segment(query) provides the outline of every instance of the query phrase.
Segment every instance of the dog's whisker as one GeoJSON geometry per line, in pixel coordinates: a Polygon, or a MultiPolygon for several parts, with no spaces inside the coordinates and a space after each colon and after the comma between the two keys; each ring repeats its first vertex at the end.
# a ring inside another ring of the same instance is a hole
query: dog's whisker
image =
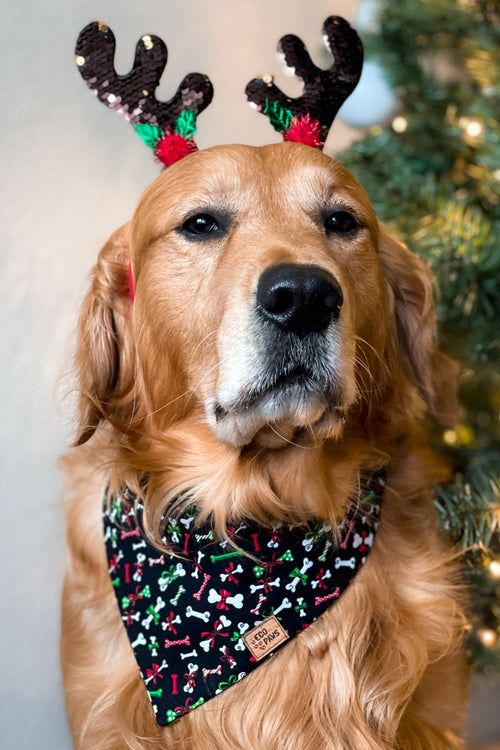
{"type": "Polygon", "coordinates": [[[190,388],[192,395],[194,395],[207,376],[211,374],[213,371],[219,367],[225,362],[231,358],[229,354],[222,358],[217,361],[210,369],[206,371],[196,385],[190,388]]]}
{"type": "Polygon", "coordinates": [[[368,376],[371,381],[375,383],[375,379],[367,363],[358,356],[356,356],[354,363],[355,370],[356,369],[358,373],[360,367],[368,376]]]}
{"type": "Polygon", "coordinates": [[[148,418],[171,406],[179,400],[187,396],[191,398],[195,395],[197,390],[201,385],[206,377],[211,374],[212,371],[218,367],[230,357],[228,355],[221,359],[213,365],[210,369],[206,371],[196,385],[189,388],[177,396],[167,403],[148,413],[145,418],[148,418]]]}
{"type": "Polygon", "coordinates": [[[188,370],[190,370],[195,357],[199,350],[202,346],[209,338],[213,336],[219,332],[219,328],[216,328],[205,336],[198,344],[195,348],[192,355],[189,363],[188,370]]]}
{"type": "Polygon", "coordinates": [[[302,445],[291,440],[282,435],[277,429],[275,429],[271,423],[267,423],[270,428],[276,435],[287,443],[296,447],[306,450],[312,450],[315,448],[312,446],[302,445]]]}
{"type": "Polygon", "coordinates": [[[387,363],[381,353],[371,344],[364,338],[360,336],[355,334],[354,337],[356,341],[364,345],[371,350],[377,359],[382,368],[389,374],[389,367],[387,363]]]}
{"type": "MultiPolygon", "coordinates": [[[[144,321],[139,331],[135,342],[134,349],[135,354],[134,363],[134,384],[137,383],[139,368],[140,359],[138,349],[138,345],[143,333],[145,326],[145,321],[144,321]]],[[[137,399],[136,390],[134,387],[134,392],[133,397],[131,414],[128,425],[129,429],[136,420],[135,420],[133,416],[135,414],[137,403],[137,399]]]]}

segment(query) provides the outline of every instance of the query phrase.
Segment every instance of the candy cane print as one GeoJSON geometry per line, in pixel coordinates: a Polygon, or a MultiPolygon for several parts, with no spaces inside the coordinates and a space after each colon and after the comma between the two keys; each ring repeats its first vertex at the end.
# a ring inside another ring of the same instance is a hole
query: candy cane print
{"type": "Polygon", "coordinates": [[[204,573],[204,579],[203,583],[198,591],[194,595],[193,593],[193,597],[199,601],[200,601],[203,592],[208,582],[211,578],[211,574],[204,573]]]}
{"type": "Polygon", "coordinates": [[[202,541],[212,541],[213,539],[213,532],[211,531],[205,534],[195,534],[195,538],[198,543],[202,541]]]}
{"type": "Polygon", "coordinates": [[[204,677],[205,678],[210,675],[220,675],[222,671],[222,665],[219,664],[216,669],[210,669],[202,668],[202,672],[204,677]]]}
{"type": "Polygon", "coordinates": [[[171,606],[176,606],[182,594],[186,592],[186,589],[181,585],[180,585],[178,590],[174,597],[170,600],[169,599],[171,606]]]}
{"type": "Polygon", "coordinates": [[[163,564],[165,559],[164,555],[159,556],[161,557],[155,558],[151,558],[151,556],[148,560],[149,564],[149,567],[152,567],[156,565],[161,565],[163,564]]]}
{"type": "Polygon", "coordinates": [[[340,546],[342,549],[346,549],[348,541],[352,533],[353,529],[355,525],[355,521],[356,520],[352,519],[349,526],[346,536],[342,543],[341,542],[340,546]]]}
{"type": "Polygon", "coordinates": [[[318,558],[319,561],[324,562],[326,559],[327,554],[330,547],[332,547],[332,542],[329,540],[327,540],[323,552],[318,558]]]}
{"type": "Polygon", "coordinates": [[[315,606],[317,606],[321,603],[330,599],[337,598],[340,596],[340,589],[338,586],[335,591],[332,593],[323,597],[316,597],[315,600],[315,606]]]}
{"type": "Polygon", "coordinates": [[[260,609],[263,603],[263,602],[267,600],[267,598],[263,593],[259,593],[259,599],[257,604],[250,612],[255,615],[259,614],[260,609]]]}
{"type": "Polygon", "coordinates": [[[164,642],[164,646],[165,648],[169,648],[173,646],[183,645],[187,645],[189,646],[191,645],[190,641],[190,637],[189,635],[184,638],[185,639],[173,641],[166,639],[164,642]]]}

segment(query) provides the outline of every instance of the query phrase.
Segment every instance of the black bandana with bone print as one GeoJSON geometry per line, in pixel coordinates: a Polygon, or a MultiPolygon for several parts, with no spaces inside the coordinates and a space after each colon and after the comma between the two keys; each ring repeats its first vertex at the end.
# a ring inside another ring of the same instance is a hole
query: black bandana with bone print
{"type": "Polygon", "coordinates": [[[382,474],[376,474],[364,481],[358,501],[349,509],[341,528],[340,543],[334,544],[330,526],[321,523],[307,527],[280,524],[268,529],[245,523],[229,530],[231,541],[216,539],[210,527],[195,527],[197,510],[194,506],[182,518],[166,518],[163,542],[172,553],[162,553],[148,542],[140,523],[141,505],[134,509],[134,497],[127,492],[105,501],[104,532],[110,575],[122,619],[158,722],[165,725],[196,708],[243,678],[282,645],[298,635],[340,597],[364,563],[374,540],[385,481],[382,474]]]}

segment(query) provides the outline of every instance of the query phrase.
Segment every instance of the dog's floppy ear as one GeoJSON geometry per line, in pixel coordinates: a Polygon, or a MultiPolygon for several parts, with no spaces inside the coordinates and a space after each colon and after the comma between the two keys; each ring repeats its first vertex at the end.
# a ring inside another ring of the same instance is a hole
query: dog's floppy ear
{"type": "Polygon", "coordinates": [[[435,339],[436,333],[436,317],[433,296],[433,277],[423,260],[414,254],[390,235],[385,227],[381,225],[380,230],[379,252],[381,269],[387,283],[396,321],[397,346],[404,365],[415,380],[431,414],[444,426],[453,426],[456,422],[458,410],[456,387],[458,366],[455,362],[438,350],[435,339]]]}
{"type": "Polygon", "coordinates": [[[94,433],[101,420],[108,420],[112,423],[118,424],[131,416],[134,381],[134,348],[131,329],[132,303],[129,279],[129,225],[125,225],[114,233],[100,252],[97,263],[93,271],[90,288],[83,302],[78,325],[77,346],[75,361],[79,383],[78,431],[75,443],[79,445],[87,441],[94,433]]]}

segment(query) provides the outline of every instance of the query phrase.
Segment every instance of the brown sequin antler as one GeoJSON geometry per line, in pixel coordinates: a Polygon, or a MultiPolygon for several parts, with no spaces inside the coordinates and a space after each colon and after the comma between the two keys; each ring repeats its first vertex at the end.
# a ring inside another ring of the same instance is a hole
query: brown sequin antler
{"type": "Polygon", "coordinates": [[[210,104],[213,94],[212,84],[206,75],[195,73],[189,74],[184,78],[172,99],[166,103],[158,101],[154,94],[166,65],[168,53],[164,42],[156,36],[142,36],[137,45],[133,67],[129,73],[122,76],[117,74],[114,66],[115,38],[111,30],[104,23],[94,22],[84,28],[78,38],[75,51],[77,64],[81,74],[88,86],[105,105],[123,114],[133,125],[144,142],[153,149],[158,159],[168,166],[197,148],[193,138],[196,127],[196,116],[210,104]]]}
{"type": "Polygon", "coordinates": [[[246,97],[256,109],[266,115],[275,129],[282,133],[285,140],[299,141],[315,147],[323,147],[331,125],[340,107],[354,89],[359,80],[363,62],[363,46],[355,30],[342,17],[331,16],[323,24],[323,37],[334,59],[333,64],[326,70],[317,67],[312,61],[303,42],[295,35],[284,36],[279,42],[278,50],[284,57],[287,64],[303,82],[303,95],[294,99],[286,96],[273,82],[272,75],[254,79],[246,86],[246,97]]]}

